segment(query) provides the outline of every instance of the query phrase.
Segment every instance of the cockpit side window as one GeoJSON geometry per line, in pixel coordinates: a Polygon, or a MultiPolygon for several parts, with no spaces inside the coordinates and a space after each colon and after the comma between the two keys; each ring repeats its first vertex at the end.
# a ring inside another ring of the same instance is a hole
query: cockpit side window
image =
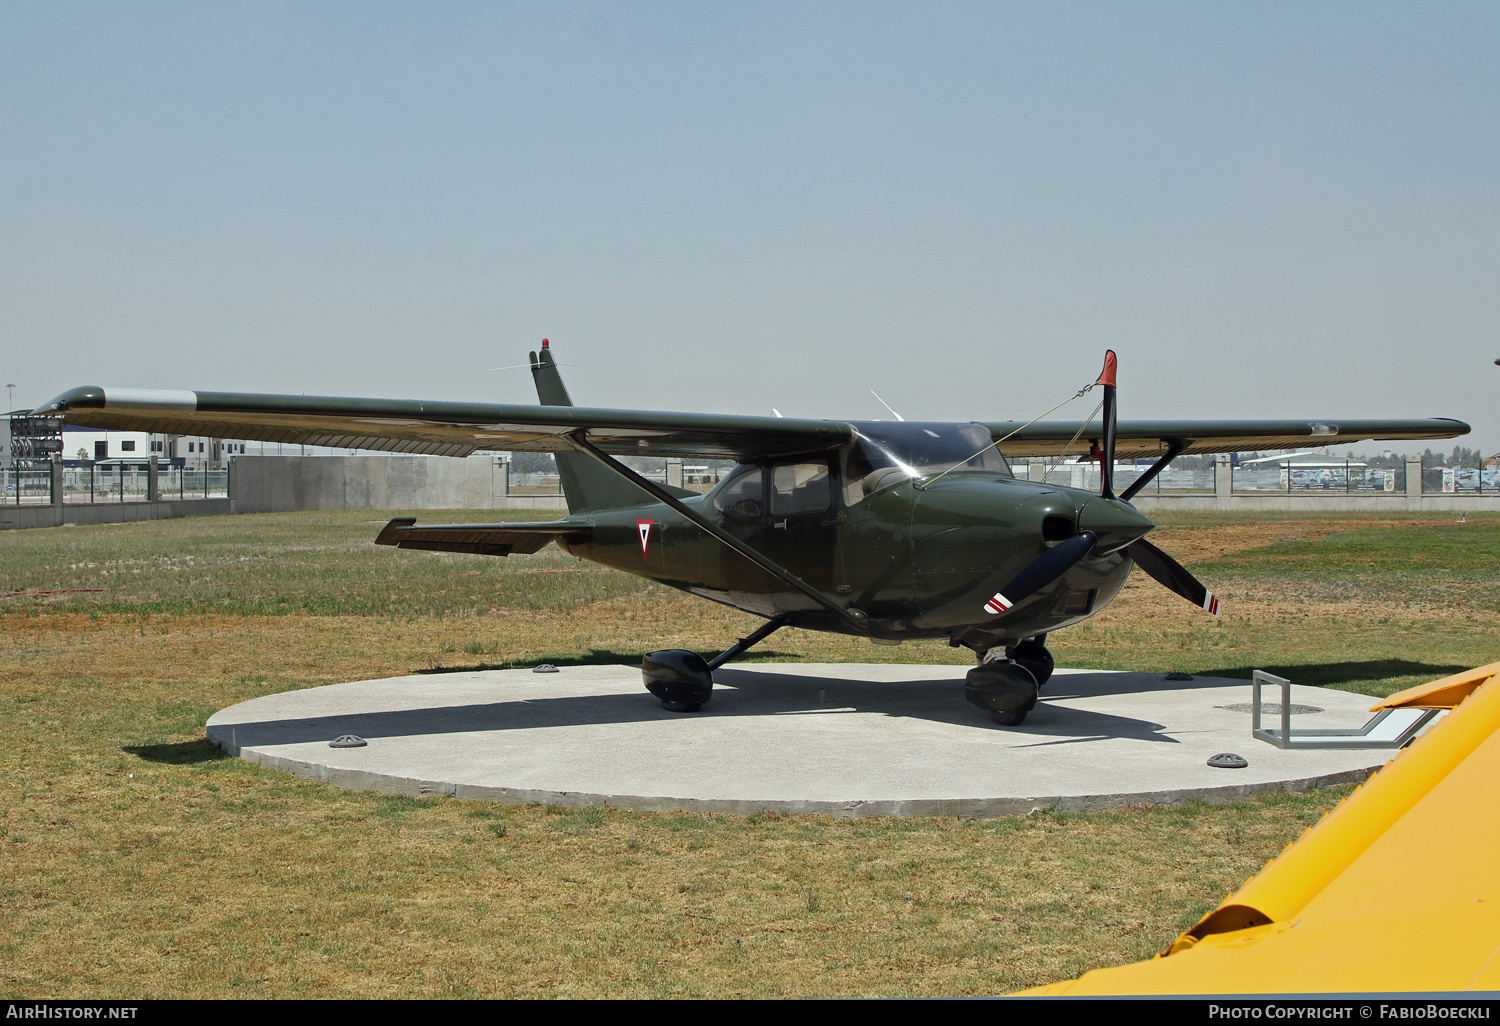
{"type": "Polygon", "coordinates": [[[777,465],[772,472],[770,503],[772,517],[826,512],[832,507],[832,493],[829,467],[825,462],[777,465]]]}

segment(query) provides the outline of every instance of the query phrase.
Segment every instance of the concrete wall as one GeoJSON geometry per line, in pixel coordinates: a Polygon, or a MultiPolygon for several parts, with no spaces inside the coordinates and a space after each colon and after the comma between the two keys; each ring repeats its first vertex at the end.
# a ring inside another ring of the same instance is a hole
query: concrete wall
{"type": "Polygon", "coordinates": [[[230,493],[235,513],[247,513],[321,509],[357,509],[380,510],[429,509],[567,508],[561,496],[507,496],[507,466],[491,458],[458,459],[432,456],[245,456],[236,456],[230,466],[230,493]]]}
{"type": "Polygon", "coordinates": [[[230,499],[212,498],[145,502],[77,504],[44,504],[13,506],[0,506],[0,529],[12,529],[83,524],[116,523],[198,516],[226,514],[230,512],[230,499]]]}

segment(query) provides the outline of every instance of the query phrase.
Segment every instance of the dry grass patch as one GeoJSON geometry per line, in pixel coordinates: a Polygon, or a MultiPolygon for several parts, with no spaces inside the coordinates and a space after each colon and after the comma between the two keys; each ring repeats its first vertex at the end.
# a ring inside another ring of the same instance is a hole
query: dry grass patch
{"type": "MultiPolygon", "coordinates": [[[[973,821],[691,816],[461,803],[339,791],[230,760],[201,740],[212,711],[257,695],[335,682],[454,668],[552,661],[636,661],[644,649],[670,645],[715,652],[746,631],[752,618],[616,574],[527,573],[579,567],[561,554],[505,561],[373,550],[369,515],[306,514],[0,535],[7,590],[92,586],[102,568],[129,582],[108,592],[15,597],[0,615],[0,714],[8,729],[1,756],[0,990],[13,997],[284,996],[890,996],[1000,993],[1143,957],[1160,948],[1336,802],[1342,791],[1264,798],[1242,804],[973,821]]],[[[1172,519],[1160,540],[1225,595],[1226,616],[1213,620],[1139,577],[1104,615],[1050,639],[1061,664],[1248,675],[1248,667],[1287,668],[1296,680],[1381,693],[1445,669],[1491,661],[1499,610],[1486,583],[1497,526],[1366,518],[1214,519],[1200,515],[1172,519]]],[[[784,630],[762,652],[777,659],[967,663],[972,656],[932,641],[885,649],[830,635],[784,630]]]]}
{"type": "Polygon", "coordinates": [[[22,793],[7,818],[6,989],[13,993],[124,996],[887,996],[997,993],[1149,954],[1283,844],[1289,831],[1315,818],[1334,797],[1260,802],[1224,809],[1145,810],[1074,818],[1048,815],[997,821],[857,821],[791,817],[689,816],[480,804],[344,793],[255,771],[227,759],[187,766],[139,765],[132,773],[106,772],[81,794],[51,783],[22,793]]]}

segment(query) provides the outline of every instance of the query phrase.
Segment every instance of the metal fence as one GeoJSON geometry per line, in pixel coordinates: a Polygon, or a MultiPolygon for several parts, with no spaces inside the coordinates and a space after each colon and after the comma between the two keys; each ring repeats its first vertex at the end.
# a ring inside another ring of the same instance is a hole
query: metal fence
{"type": "Polygon", "coordinates": [[[1422,471],[1422,493],[1427,494],[1500,494],[1500,469],[1489,467],[1482,470],[1474,468],[1429,468],[1422,471]]]}
{"type": "Polygon", "coordinates": [[[508,477],[509,494],[558,495],[562,494],[559,474],[542,472],[520,473],[512,471],[508,477]]]}
{"type": "MultiPolygon", "coordinates": [[[[143,469],[134,469],[122,464],[63,468],[61,501],[67,504],[134,502],[147,501],[149,472],[143,469]]],[[[173,467],[164,469],[159,474],[158,493],[161,500],[182,499],[223,498],[228,496],[228,471],[173,467]]],[[[55,500],[52,494],[52,473],[50,469],[19,469],[12,467],[0,469],[0,492],[6,505],[49,504],[55,500]]]]}
{"type": "MultiPolygon", "coordinates": [[[[563,494],[559,475],[554,472],[512,472],[508,476],[509,495],[544,495],[553,496],[563,494]]],[[[706,492],[720,480],[721,471],[716,465],[684,468],[682,487],[693,491],[706,492]]],[[[669,478],[665,467],[658,469],[636,469],[641,476],[657,484],[666,484],[669,478]]]]}
{"type": "Polygon", "coordinates": [[[51,471],[47,469],[34,470],[10,467],[0,469],[0,495],[5,503],[10,505],[31,504],[49,504],[52,500],[51,492],[52,484],[51,471]]]}
{"type": "MultiPolygon", "coordinates": [[[[1098,493],[1101,486],[1100,471],[1097,463],[1054,463],[1050,460],[1034,459],[1028,463],[1020,460],[1012,461],[1012,469],[1018,477],[1047,481],[1055,484],[1098,493]]],[[[1147,496],[1183,494],[1213,494],[1215,489],[1214,468],[1191,468],[1170,466],[1154,478],[1137,494],[1147,496]]],[[[1154,461],[1147,461],[1137,464],[1117,463],[1114,468],[1113,483],[1115,493],[1120,494],[1147,472],[1154,461]]]]}
{"type": "Polygon", "coordinates": [[[1315,466],[1272,463],[1251,464],[1231,468],[1231,491],[1238,493],[1267,493],[1405,494],[1406,474],[1404,466],[1393,469],[1372,468],[1352,461],[1341,464],[1325,461],[1315,466]]]}

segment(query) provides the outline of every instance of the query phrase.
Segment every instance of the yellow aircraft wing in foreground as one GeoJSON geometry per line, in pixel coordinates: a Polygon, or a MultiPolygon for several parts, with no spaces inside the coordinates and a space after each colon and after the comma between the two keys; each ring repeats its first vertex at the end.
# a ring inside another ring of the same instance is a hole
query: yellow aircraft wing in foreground
{"type": "Polygon", "coordinates": [[[1146,962],[1090,972],[1077,979],[1022,992],[1028,995],[1120,995],[1498,991],[1500,980],[1500,748],[1500,666],[1497,662],[1398,693],[1373,708],[1445,708],[1451,711],[1163,953],[1146,962]]]}

